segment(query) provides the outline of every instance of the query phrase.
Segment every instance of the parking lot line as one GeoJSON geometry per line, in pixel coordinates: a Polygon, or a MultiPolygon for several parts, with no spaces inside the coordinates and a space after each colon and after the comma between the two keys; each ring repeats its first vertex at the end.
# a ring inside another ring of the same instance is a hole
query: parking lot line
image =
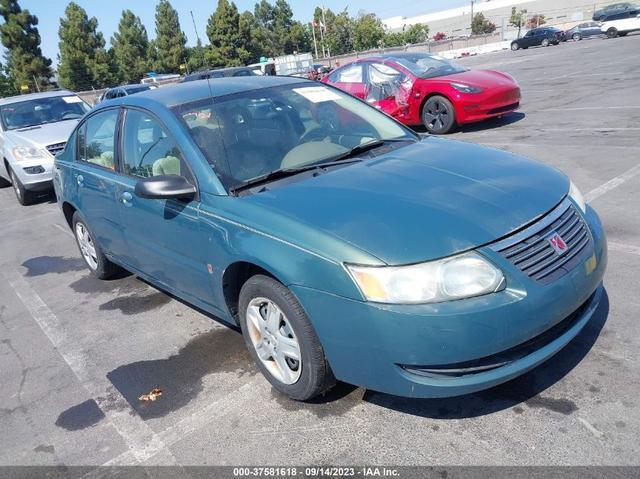
{"type": "Polygon", "coordinates": [[[608,192],[615,188],[616,188],[640,173],[640,164],[628,170],[620,175],[615,177],[598,187],[592,190],[585,195],[585,199],[587,202],[591,202],[608,192]]]}
{"type": "Polygon", "coordinates": [[[24,306],[70,368],[80,383],[94,400],[105,416],[122,438],[136,461],[141,462],[160,453],[164,454],[174,464],[178,463],[158,436],[138,415],[119,392],[107,379],[94,373],[89,365],[90,361],[83,353],[76,340],[69,337],[55,314],[22,276],[14,269],[2,274],[24,306]]]}
{"type": "Polygon", "coordinates": [[[571,111],[596,110],[600,111],[601,110],[607,110],[630,109],[640,109],[640,106],[609,106],[605,107],[599,106],[589,106],[587,107],[578,107],[570,108],[566,107],[560,108],[552,108],[537,110],[538,111],[549,112],[554,111],[558,111],[562,112],[571,111]]]}

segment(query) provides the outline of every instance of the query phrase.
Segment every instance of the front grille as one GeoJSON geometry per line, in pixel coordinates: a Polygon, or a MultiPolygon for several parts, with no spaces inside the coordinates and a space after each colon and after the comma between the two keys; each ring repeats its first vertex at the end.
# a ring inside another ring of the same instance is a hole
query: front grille
{"type": "Polygon", "coordinates": [[[519,102],[516,102],[511,104],[500,107],[495,108],[488,111],[488,114],[493,114],[511,111],[519,108],[519,102]]]}
{"type": "Polygon", "coordinates": [[[520,234],[515,236],[519,238],[510,244],[508,239],[495,244],[493,248],[521,271],[531,278],[543,284],[549,283],[564,275],[590,253],[593,248],[592,236],[584,220],[573,205],[567,199],[558,209],[551,214],[555,216],[550,222],[548,218],[539,221],[525,231],[524,237],[520,234]],[[558,233],[566,244],[567,250],[562,254],[558,254],[547,239],[554,232],[558,233]]]}
{"type": "Polygon", "coordinates": [[[60,142],[62,143],[57,143],[51,144],[46,146],[46,149],[54,156],[65,149],[66,142],[60,142]]]}

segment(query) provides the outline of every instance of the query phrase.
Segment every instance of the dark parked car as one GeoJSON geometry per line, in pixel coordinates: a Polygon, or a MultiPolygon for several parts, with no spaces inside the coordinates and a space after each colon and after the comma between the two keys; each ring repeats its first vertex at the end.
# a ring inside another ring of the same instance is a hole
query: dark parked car
{"type": "Polygon", "coordinates": [[[274,388],[294,399],[305,400],[327,391],[337,380],[392,394],[419,397],[440,397],[467,394],[503,383],[529,371],[561,350],[588,324],[601,299],[607,308],[602,281],[608,259],[605,235],[600,219],[567,176],[554,168],[502,151],[435,137],[423,138],[370,105],[330,85],[282,76],[219,79],[211,90],[205,82],[190,82],[103,103],[84,117],[55,161],[54,184],[61,209],[92,275],[107,279],[122,267],[241,331],[253,360],[274,388]]]}
{"type": "Polygon", "coordinates": [[[630,14],[630,16],[637,15],[640,11],[640,5],[630,4],[632,3],[623,2],[625,3],[620,3],[609,5],[599,10],[595,11],[593,16],[593,20],[598,21],[604,21],[609,20],[613,16],[623,14],[630,14]]]}
{"type": "Polygon", "coordinates": [[[521,48],[524,49],[534,46],[543,46],[556,45],[564,40],[564,32],[554,27],[538,27],[540,28],[535,28],[529,31],[521,38],[514,40],[511,44],[511,49],[515,51],[521,48]]]}
{"type": "Polygon", "coordinates": [[[185,76],[181,79],[180,83],[199,80],[210,78],[237,77],[246,76],[258,76],[258,75],[253,68],[245,67],[230,67],[228,68],[216,69],[196,72],[185,76]]]}
{"type": "Polygon", "coordinates": [[[105,91],[100,97],[98,102],[111,99],[118,98],[134,94],[156,88],[158,87],[154,85],[142,84],[133,84],[131,85],[125,85],[117,87],[112,88],[105,91]]]}
{"type": "Polygon", "coordinates": [[[595,36],[599,36],[602,34],[599,22],[586,22],[575,26],[570,29],[565,31],[565,36],[568,40],[570,38],[575,41],[578,41],[588,37],[595,36]]]}

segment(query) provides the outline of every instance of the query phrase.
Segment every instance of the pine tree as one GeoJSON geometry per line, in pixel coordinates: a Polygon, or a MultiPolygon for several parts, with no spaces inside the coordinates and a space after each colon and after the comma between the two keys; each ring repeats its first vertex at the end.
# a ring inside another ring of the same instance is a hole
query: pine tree
{"type": "Polygon", "coordinates": [[[186,44],[187,40],[185,34],[181,29],[177,12],[172,6],[168,0],[160,0],[156,8],[156,13],[155,17],[156,25],[156,36],[155,45],[157,49],[158,58],[155,64],[155,69],[164,73],[176,73],[180,71],[180,66],[186,61],[187,55],[186,44]]]}
{"type": "Polygon", "coordinates": [[[149,69],[149,65],[147,61],[148,47],[149,42],[146,30],[139,17],[129,10],[124,10],[118,26],[118,30],[111,39],[116,63],[121,79],[127,83],[138,82],[149,69]]]}
{"type": "Polygon", "coordinates": [[[58,75],[61,86],[77,91],[88,90],[92,88],[100,88],[112,85],[116,81],[110,67],[109,57],[105,49],[105,41],[102,33],[97,32],[98,20],[94,17],[88,18],[86,11],[74,2],[70,2],[65,11],[65,16],[60,19],[59,36],[59,56],[58,75]]]}
{"type": "Polygon", "coordinates": [[[236,66],[242,64],[241,53],[239,49],[242,42],[239,25],[239,14],[236,6],[234,2],[229,3],[228,0],[219,0],[217,8],[209,19],[206,30],[211,46],[207,53],[207,59],[209,64],[213,66],[236,66]]]}
{"type": "Polygon", "coordinates": [[[52,73],[50,66],[51,60],[43,56],[40,47],[41,40],[37,27],[39,19],[27,10],[22,10],[17,0],[0,0],[0,14],[4,19],[4,23],[0,27],[0,35],[3,46],[7,49],[6,53],[7,65],[10,80],[16,90],[20,91],[24,85],[31,90],[37,90],[47,86],[52,73]]]}

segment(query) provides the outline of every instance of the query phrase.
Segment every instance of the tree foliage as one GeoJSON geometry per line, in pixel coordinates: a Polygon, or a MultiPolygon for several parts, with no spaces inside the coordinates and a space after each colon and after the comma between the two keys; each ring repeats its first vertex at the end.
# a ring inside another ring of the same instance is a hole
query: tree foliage
{"type": "Polygon", "coordinates": [[[472,34],[477,35],[493,33],[496,29],[496,25],[485,17],[483,13],[478,13],[473,16],[471,26],[471,30],[472,34]]]}
{"type": "Polygon", "coordinates": [[[127,83],[138,82],[149,70],[150,66],[147,60],[147,56],[149,52],[149,43],[146,29],[142,23],[139,17],[129,10],[124,10],[120,19],[117,32],[116,31],[111,39],[115,60],[119,74],[120,79],[127,83]]]}
{"type": "Polygon", "coordinates": [[[521,29],[524,24],[525,19],[527,11],[526,9],[516,10],[516,7],[512,7],[511,15],[509,21],[509,25],[514,27],[518,29],[518,37],[520,37],[521,29]]]}
{"type": "Polygon", "coordinates": [[[64,17],[60,18],[59,37],[59,57],[58,74],[60,86],[78,91],[108,86],[116,82],[117,78],[114,74],[114,67],[111,55],[105,49],[105,41],[103,35],[97,31],[98,22],[95,17],[88,18],[86,11],[74,2],[70,2],[66,9],[64,17]]]}
{"type": "Polygon", "coordinates": [[[17,0],[0,0],[0,14],[5,21],[0,27],[0,35],[2,43],[6,50],[7,69],[9,73],[9,80],[18,92],[24,86],[32,90],[47,88],[52,72],[50,67],[51,60],[43,56],[40,47],[41,39],[37,27],[39,19],[27,10],[22,10],[17,0]]]}
{"type": "Polygon", "coordinates": [[[353,41],[353,45],[356,50],[365,50],[382,46],[385,35],[385,31],[379,18],[375,14],[369,13],[362,14],[355,20],[353,30],[354,36],[353,41]]]}
{"type": "Polygon", "coordinates": [[[152,45],[155,51],[156,59],[150,59],[156,71],[164,73],[176,73],[180,72],[180,65],[184,64],[187,60],[187,51],[186,47],[187,39],[181,28],[177,11],[172,6],[169,0],[161,0],[156,7],[155,22],[155,27],[156,37],[152,45]]]}
{"type": "Polygon", "coordinates": [[[541,14],[534,14],[527,20],[526,25],[528,29],[535,28],[546,23],[545,15],[541,14]]]}

